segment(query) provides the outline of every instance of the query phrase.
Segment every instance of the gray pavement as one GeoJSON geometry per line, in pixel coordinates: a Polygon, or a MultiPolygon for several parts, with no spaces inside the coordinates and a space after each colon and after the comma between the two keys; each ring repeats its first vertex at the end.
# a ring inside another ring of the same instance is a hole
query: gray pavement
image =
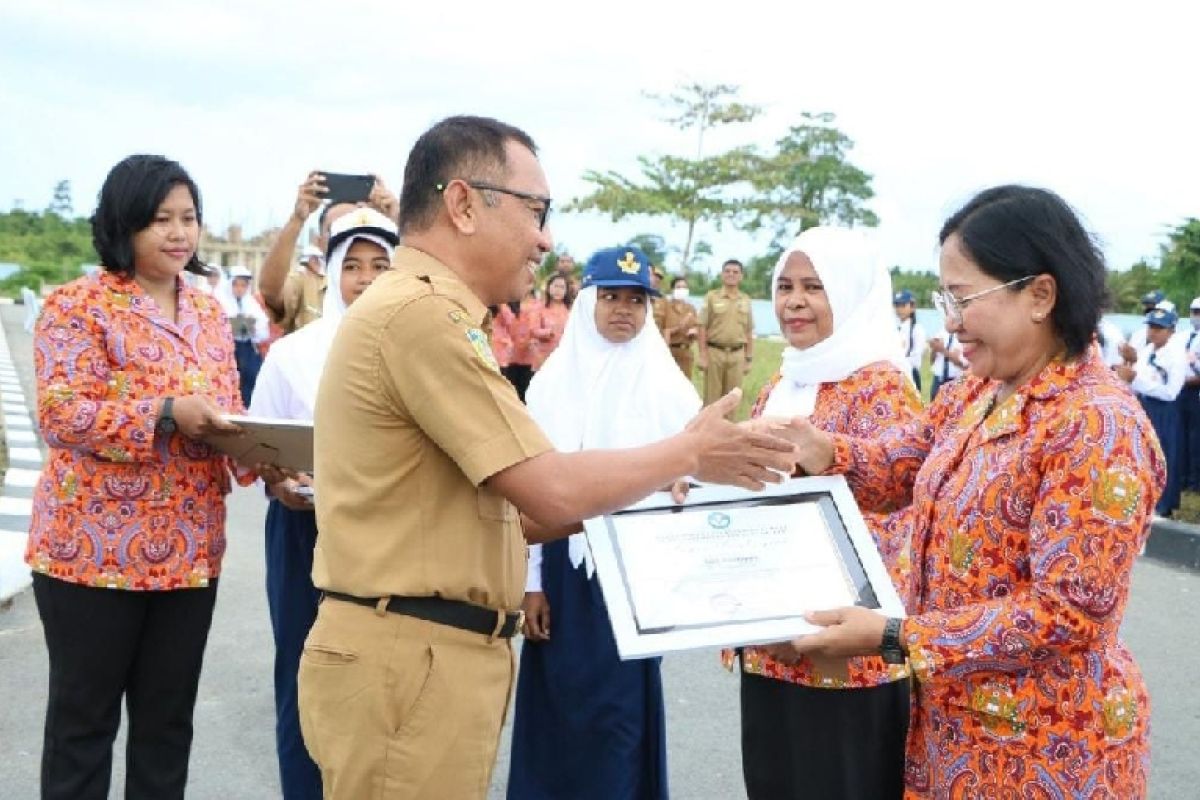
{"type": "MultiPolygon", "coordinates": [[[[279,796],[274,752],[271,677],[272,646],[263,585],[263,499],[254,489],[238,489],[231,495],[229,507],[229,543],[199,696],[189,787],[190,798],[273,798],[279,796]]],[[[1153,705],[1151,797],[1166,800],[1198,796],[1200,760],[1193,754],[1200,739],[1200,663],[1195,655],[1200,641],[1200,574],[1146,559],[1137,566],[1124,634],[1146,674],[1153,705]]],[[[736,679],[721,669],[713,651],[670,656],[664,662],[672,796],[686,800],[734,800],[745,797],[741,784],[736,679]]],[[[44,645],[31,593],[19,595],[9,610],[0,612],[0,799],[36,798],[47,668],[44,645]]],[[[0,307],[13,359],[32,399],[31,340],[20,330],[20,307],[0,307]]],[[[509,729],[507,725],[489,797],[504,797],[509,729]]],[[[114,758],[113,798],[123,796],[123,733],[114,758]]]]}

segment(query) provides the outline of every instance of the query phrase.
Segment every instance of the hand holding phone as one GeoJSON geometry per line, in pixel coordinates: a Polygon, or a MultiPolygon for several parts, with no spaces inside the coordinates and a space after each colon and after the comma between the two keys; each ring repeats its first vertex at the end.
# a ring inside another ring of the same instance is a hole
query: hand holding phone
{"type": "Polygon", "coordinates": [[[355,175],[326,172],[321,172],[327,191],[324,198],[331,204],[367,202],[375,182],[374,175],[355,175]]]}

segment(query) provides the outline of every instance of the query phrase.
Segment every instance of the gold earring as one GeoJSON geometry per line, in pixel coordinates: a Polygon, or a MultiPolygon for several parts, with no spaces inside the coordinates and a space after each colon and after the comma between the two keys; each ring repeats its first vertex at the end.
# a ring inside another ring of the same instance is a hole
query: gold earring
{"type": "Polygon", "coordinates": [[[1044,318],[1044,314],[1040,312],[1033,314],[1032,318],[1035,323],[1041,323],[1044,318]]]}

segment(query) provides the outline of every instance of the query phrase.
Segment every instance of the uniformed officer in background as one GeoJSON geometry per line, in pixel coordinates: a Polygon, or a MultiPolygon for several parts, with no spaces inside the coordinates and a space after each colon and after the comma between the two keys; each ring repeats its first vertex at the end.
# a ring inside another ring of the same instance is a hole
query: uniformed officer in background
{"type": "Polygon", "coordinates": [[[790,444],[722,419],[740,400],[736,392],[704,411],[678,436],[638,449],[557,453],[499,372],[487,340],[487,308],[524,297],[552,241],[546,225],[551,199],[533,140],[520,130],[487,117],[451,117],[422,134],[409,155],[401,197],[402,246],[396,250],[393,270],[380,277],[349,309],[333,342],[317,397],[315,421],[315,497],[319,530],[312,577],[325,596],[301,659],[298,700],[305,743],[322,772],[325,798],[484,798],[515,673],[509,639],[519,628],[527,558],[521,513],[528,517],[526,536],[547,541],[580,530],[580,520],[623,507],[684,476],[754,488],[795,468],[790,444]]]}
{"type": "Polygon", "coordinates": [[[722,288],[708,292],[700,315],[698,367],[705,371],[704,400],[706,405],[713,403],[735,388],[739,388],[750,368],[753,357],[754,335],[750,296],[738,289],[745,269],[739,260],[730,259],[723,264],[721,274],[722,288]]]}
{"type": "Polygon", "coordinates": [[[699,333],[699,321],[697,311],[689,299],[690,293],[686,276],[682,274],[674,279],[670,294],[665,300],[664,322],[662,328],[664,338],[667,342],[672,356],[682,372],[690,381],[692,378],[693,356],[693,343],[697,340],[699,333]]]}

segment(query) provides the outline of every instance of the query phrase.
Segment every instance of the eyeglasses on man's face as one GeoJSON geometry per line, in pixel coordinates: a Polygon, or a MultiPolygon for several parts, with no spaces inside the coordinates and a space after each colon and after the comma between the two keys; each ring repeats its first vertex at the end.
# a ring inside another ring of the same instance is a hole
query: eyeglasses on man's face
{"type": "Polygon", "coordinates": [[[988,288],[959,299],[947,290],[932,291],[932,299],[935,307],[947,321],[956,324],[961,324],[963,320],[963,312],[970,303],[991,293],[1029,281],[1035,277],[1030,275],[988,288]]]}
{"type": "MultiPolygon", "coordinates": [[[[481,191],[491,191],[506,194],[538,205],[528,205],[529,210],[537,216],[539,230],[544,230],[550,212],[552,200],[548,197],[519,191],[480,181],[461,179],[463,183],[474,189],[481,191]]],[[[438,184],[435,188],[440,192],[444,192],[448,185],[448,184],[438,184]]]]}

